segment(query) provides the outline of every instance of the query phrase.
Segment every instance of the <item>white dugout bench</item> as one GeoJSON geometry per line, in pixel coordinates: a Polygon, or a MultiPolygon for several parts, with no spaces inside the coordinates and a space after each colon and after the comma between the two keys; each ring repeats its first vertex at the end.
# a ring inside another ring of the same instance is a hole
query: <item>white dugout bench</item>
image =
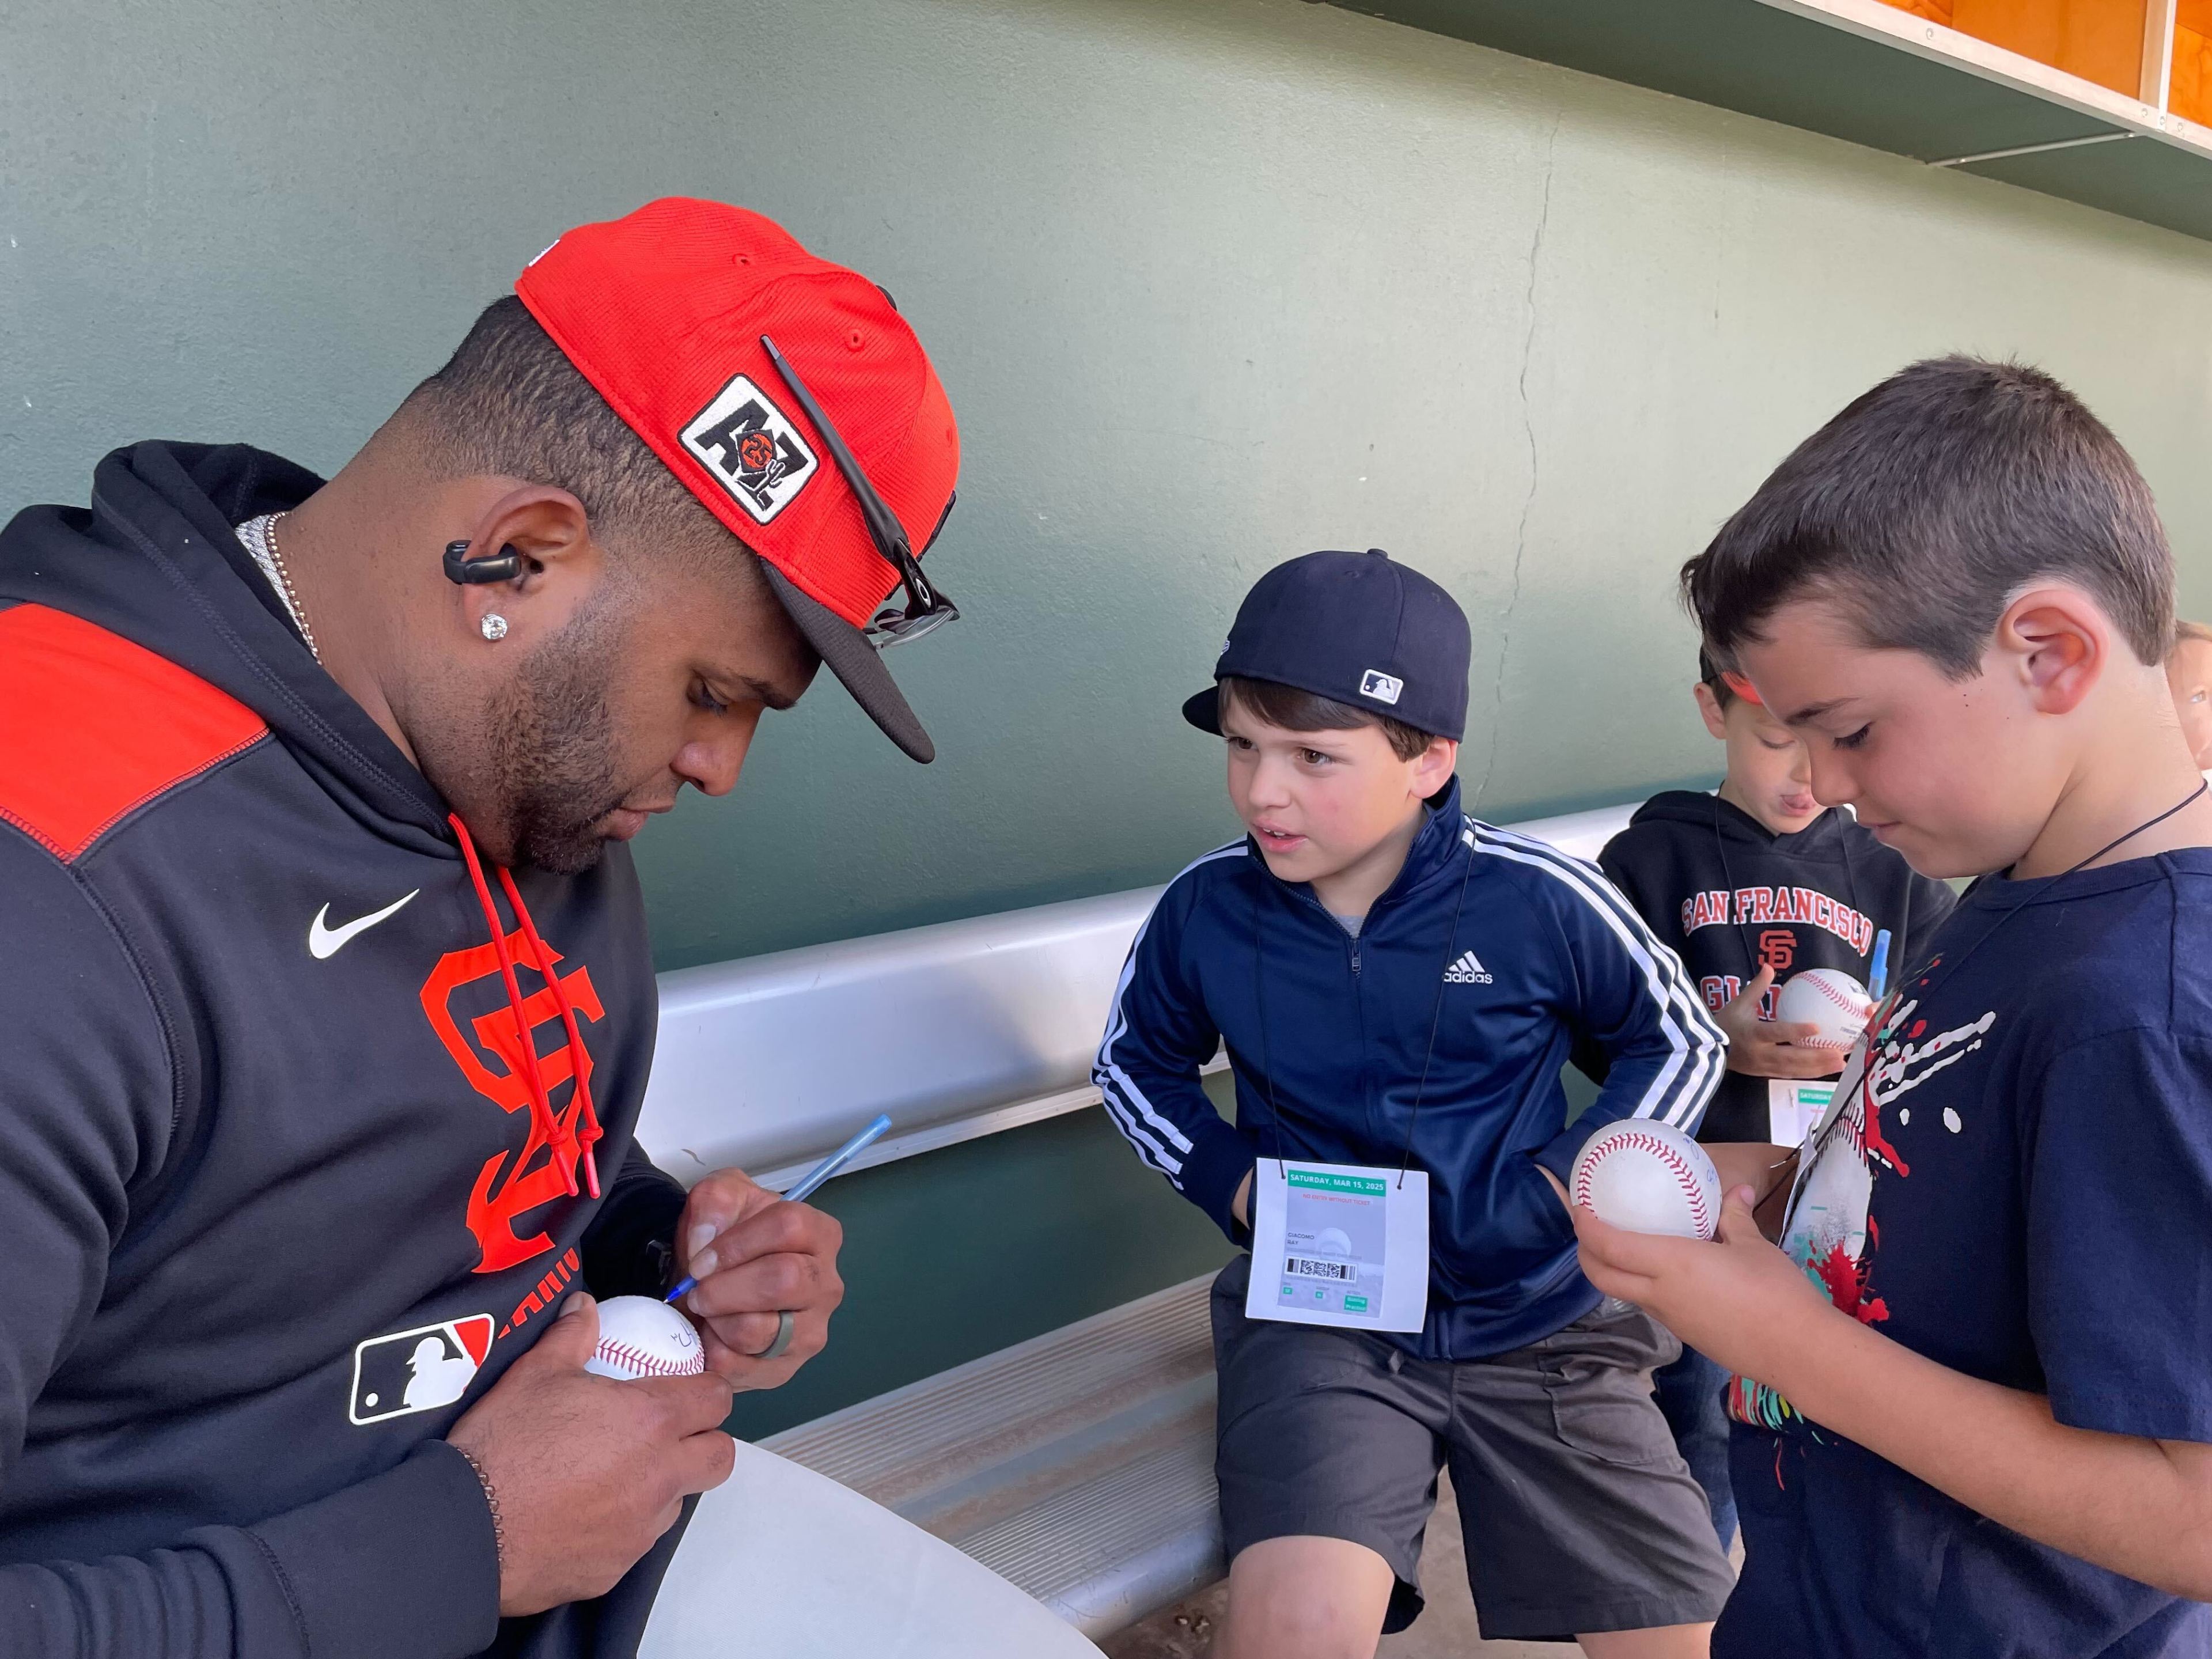
{"type": "MultiPolygon", "coordinates": [[[[1099,1103],[1087,1077],[1127,949],[1160,890],[1150,888],[663,974],[658,1051],[637,1134],[659,1166],[688,1182],[726,1164],[745,1168],[769,1187],[785,1187],[880,1111],[896,1127],[850,1167],[868,1167],[1099,1103]],[[896,1033],[896,1042],[854,1041],[853,1032],[896,1033]]],[[[1212,1470],[1214,1378],[1203,1276],[778,1434],[762,1444],[860,1492],[994,1569],[1091,1638],[1109,1634],[1219,1577],[1224,1569],[1212,1470]]],[[[1628,821],[1623,805],[1508,826],[1587,859],[1628,821]]]]}

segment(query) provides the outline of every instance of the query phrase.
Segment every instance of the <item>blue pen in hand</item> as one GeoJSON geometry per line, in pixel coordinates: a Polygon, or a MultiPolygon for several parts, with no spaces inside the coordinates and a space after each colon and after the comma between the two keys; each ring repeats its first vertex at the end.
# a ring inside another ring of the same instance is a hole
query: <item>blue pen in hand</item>
{"type": "Polygon", "coordinates": [[[1878,1004],[1885,994],[1892,936],[1888,929],[1878,931],[1874,946],[1870,972],[1869,995],[1878,1004]]]}
{"type": "MultiPolygon", "coordinates": [[[[888,1115],[880,1115],[816,1166],[782,1194],[783,1201],[799,1202],[809,1197],[855,1156],[886,1132],[892,1123],[888,1115]]],[[[672,1304],[696,1286],[696,1279],[687,1275],[665,1295],[664,1301],[672,1304]]]]}

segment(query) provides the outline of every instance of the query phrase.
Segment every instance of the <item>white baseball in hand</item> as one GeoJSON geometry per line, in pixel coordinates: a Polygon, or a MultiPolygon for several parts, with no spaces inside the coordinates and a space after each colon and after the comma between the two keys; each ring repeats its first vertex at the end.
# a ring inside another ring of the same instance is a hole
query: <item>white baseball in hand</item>
{"type": "Polygon", "coordinates": [[[1591,1136],[1572,1165],[1568,1186],[1571,1200],[1611,1224],[1632,1231],[1711,1240],[1716,1234],[1722,1203],[1720,1178],[1711,1159],[1692,1138],[1667,1124],[1650,1120],[1630,1119],[1611,1123],[1591,1136]]]}
{"type": "Polygon", "coordinates": [[[599,1303],[599,1333],[597,1346],[584,1367],[586,1371],[618,1380],[697,1375],[704,1370],[703,1350],[698,1334],[688,1319],[672,1306],[649,1297],[626,1295],[599,1303]]]}
{"type": "Polygon", "coordinates": [[[1776,1002],[1777,1018],[1779,1022],[1810,1024],[1818,1027],[1818,1035],[1803,1046],[1849,1050],[1860,1036],[1873,1010],[1873,1002],[1865,987],[1849,973],[1832,969],[1813,969],[1798,974],[1784,982],[1776,1002]]]}

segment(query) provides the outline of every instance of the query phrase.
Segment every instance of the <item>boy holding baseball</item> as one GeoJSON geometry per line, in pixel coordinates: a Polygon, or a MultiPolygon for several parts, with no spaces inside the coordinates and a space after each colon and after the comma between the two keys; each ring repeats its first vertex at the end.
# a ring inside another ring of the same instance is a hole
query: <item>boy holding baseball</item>
{"type": "MultiPolygon", "coordinates": [[[[1888,934],[1891,951],[1914,960],[1955,901],[1949,887],[1920,874],[1845,811],[1814,798],[1807,744],[1701,651],[1694,699],[1708,732],[1724,744],[1725,774],[1716,793],[1668,791],[1648,800],[1599,855],[1599,865],[1662,940],[1680,954],[1729,1041],[1727,1069],[1698,1133],[1705,1143],[1771,1143],[1767,1164],[1781,1161],[1828,1101],[1846,1051],[1815,1025],[1777,1018],[1783,986],[1813,969],[1850,1000],[1836,1011],[1846,1026],[1864,1006],[1879,939],[1888,934]]],[[[1707,1495],[1723,1549],[1732,1543],[1737,1523],[1729,1477],[1729,1423],[1722,1399],[1726,1371],[1692,1348],[1656,1378],[1656,1394],[1685,1459],[1707,1495]]]]}
{"type": "Polygon", "coordinates": [[[1744,1188],[1731,1194],[1716,1245],[1627,1234],[1577,1213],[1584,1269],[1602,1289],[1639,1304],[1733,1371],[1734,1469],[1747,1560],[1713,1641],[1715,1654],[2200,1656],[2211,1639],[2212,1483],[2212,800],[2176,725],[2163,667],[2172,638],[2172,563],[2148,489],[2115,438],[2066,390],[2035,370],[1955,357],[1914,365],[1864,395],[1797,448],[1683,574],[1710,652],[1809,745],[1813,787],[1930,876],[1983,874],[1924,952],[1905,959],[1801,1158],[1777,1248],[1760,1236],[1744,1188]]]}
{"type": "Polygon", "coordinates": [[[1679,965],[1590,866],[1466,817],[1453,774],[1466,713],[1469,631],[1462,611],[1436,583],[1377,552],[1311,554],[1269,571],[1243,601],[1209,688],[1184,705],[1191,723],[1224,739],[1229,795],[1249,834],[1200,859],[1171,882],[1133,945],[1094,1073],[1110,1114],[1142,1158],[1252,1251],[1216,1281],[1212,1309],[1219,1386],[1217,1468],[1231,1572],[1224,1659],[1362,1659],[1420,1610],[1416,1567],[1441,1464],[1451,1467],[1481,1627],[1489,1637],[1580,1638],[1594,1656],[1699,1656],[1730,1581],[1698,1488],[1674,1450],[1649,1381],[1678,1346],[1643,1315],[1602,1297],[1577,1272],[1562,1183],[1583,1142],[1603,1124],[1636,1116],[1692,1131],[1722,1068],[1722,1038],[1679,965]],[[1600,1099],[1570,1128],[1559,1073],[1571,1049],[1595,1049],[1611,1066],[1600,1099]],[[1237,1123],[1224,1122],[1200,1086],[1200,1069],[1225,1041],[1236,1079],[1237,1123]]]}

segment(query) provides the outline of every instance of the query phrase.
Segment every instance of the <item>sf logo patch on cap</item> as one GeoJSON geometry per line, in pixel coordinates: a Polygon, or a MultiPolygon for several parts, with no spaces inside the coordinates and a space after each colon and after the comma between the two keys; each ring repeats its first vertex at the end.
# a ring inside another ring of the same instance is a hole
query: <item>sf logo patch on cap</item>
{"type": "Polygon", "coordinates": [[[748,376],[737,375],[682,431],[679,441],[754,520],[764,525],[774,520],[803,489],[817,470],[817,459],[793,425],[748,376]]]}
{"type": "Polygon", "coordinates": [[[1403,690],[1403,683],[1400,678],[1370,669],[1364,672],[1359,687],[1360,695],[1393,707],[1398,703],[1403,690]]]}
{"type": "Polygon", "coordinates": [[[367,1340],[357,1345],[349,1418],[360,1426],[451,1404],[460,1399],[483,1363],[493,1340],[493,1317],[485,1313],[367,1340]]]}

